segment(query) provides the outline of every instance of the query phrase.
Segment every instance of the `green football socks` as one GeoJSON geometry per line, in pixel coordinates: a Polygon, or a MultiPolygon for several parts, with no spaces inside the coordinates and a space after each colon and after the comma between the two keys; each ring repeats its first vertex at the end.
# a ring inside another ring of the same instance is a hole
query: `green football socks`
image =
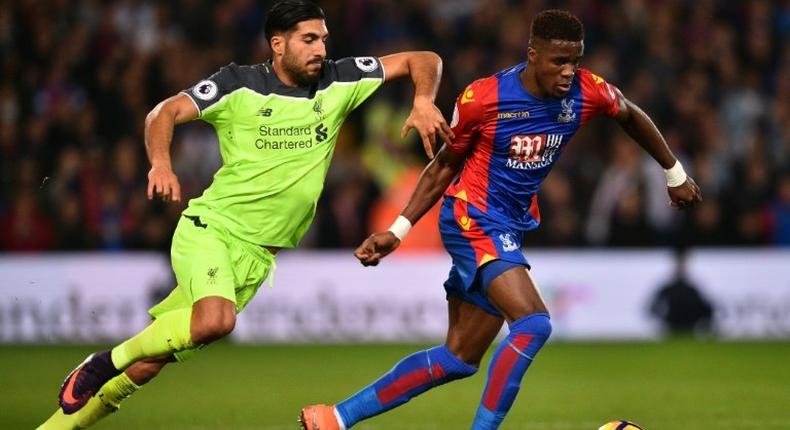
{"type": "Polygon", "coordinates": [[[87,428],[108,415],[118,410],[120,403],[140,388],[123,372],[106,383],[95,396],[91,398],[85,406],[74,414],[65,415],[60,407],[55,412],[46,422],[39,426],[37,430],[74,430],[87,428]]]}
{"type": "Polygon", "coordinates": [[[193,347],[190,331],[191,309],[181,309],[168,312],[158,317],[147,327],[136,335],[112,349],[111,358],[113,365],[119,370],[124,370],[133,363],[142,359],[161,357],[193,347]]]}

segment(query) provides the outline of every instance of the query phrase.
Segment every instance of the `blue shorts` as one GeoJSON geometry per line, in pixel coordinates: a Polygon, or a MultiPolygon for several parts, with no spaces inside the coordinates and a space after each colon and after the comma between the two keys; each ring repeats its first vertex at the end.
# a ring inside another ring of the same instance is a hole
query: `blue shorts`
{"type": "Polygon", "coordinates": [[[522,234],[490,219],[482,211],[462,200],[450,197],[446,197],[441,208],[439,226],[443,244],[452,258],[452,266],[444,286],[448,296],[453,296],[477,306],[489,313],[499,317],[503,316],[488,299],[485,291],[491,281],[502,273],[514,267],[530,267],[521,250],[522,234]]]}

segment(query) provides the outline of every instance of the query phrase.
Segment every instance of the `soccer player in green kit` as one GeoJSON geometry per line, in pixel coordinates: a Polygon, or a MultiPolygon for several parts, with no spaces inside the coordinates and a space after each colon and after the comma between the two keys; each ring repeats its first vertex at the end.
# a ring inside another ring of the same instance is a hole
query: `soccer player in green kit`
{"type": "Polygon", "coordinates": [[[148,198],[157,195],[167,201],[181,199],[179,182],[172,169],[169,152],[174,125],[199,118],[213,125],[218,135],[223,164],[202,196],[190,201],[173,235],[171,258],[178,285],[169,296],[148,311],[154,319],[146,329],[112,349],[92,354],[66,377],[59,396],[60,407],[40,429],[86,428],[119,407],[119,403],[157,375],[168,362],[185,360],[200,347],[229,334],[234,328],[237,313],[251,300],[274,266],[278,249],[296,247],[312,221],[343,119],[386,81],[410,75],[415,88],[413,109],[403,128],[404,136],[412,127],[418,131],[430,158],[437,139],[448,142],[453,134],[433,102],[441,75],[441,59],[431,52],[404,52],[379,58],[365,57],[327,60],[325,44],[328,34],[322,9],[306,0],[287,0],[276,3],[269,12],[264,31],[274,53],[271,62],[249,66],[228,65],[191,88],[160,103],[147,115],[144,138],[152,167],[148,175],[148,198]]]}

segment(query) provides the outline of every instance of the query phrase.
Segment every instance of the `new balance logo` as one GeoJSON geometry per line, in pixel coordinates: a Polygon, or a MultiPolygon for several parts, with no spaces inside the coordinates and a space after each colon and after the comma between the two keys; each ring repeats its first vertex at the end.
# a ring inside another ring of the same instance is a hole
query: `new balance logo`
{"type": "Polygon", "coordinates": [[[262,116],[265,117],[269,117],[271,116],[273,112],[271,108],[261,108],[258,113],[262,116]]]}

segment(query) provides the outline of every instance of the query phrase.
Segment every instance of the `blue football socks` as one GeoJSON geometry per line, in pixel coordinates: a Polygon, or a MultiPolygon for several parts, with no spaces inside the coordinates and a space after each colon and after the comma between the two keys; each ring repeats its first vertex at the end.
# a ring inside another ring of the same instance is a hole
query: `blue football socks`
{"type": "Polygon", "coordinates": [[[477,368],[465,363],[453,355],[444,344],[427,350],[417,352],[405,358],[399,362],[387,373],[373,383],[336,406],[338,412],[346,427],[349,428],[361,420],[374,416],[405,403],[412,398],[432,388],[450,381],[470,376],[476,372],[477,368]]]}
{"type": "Polygon", "coordinates": [[[509,324],[510,333],[501,343],[496,350],[489,367],[487,383],[472,426],[472,430],[493,430],[498,428],[512,405],[519,390],[521,379],[536,355],[551,334],[551,324],[548,314],[542,313],[536,313],[522,318],[509,324]]]}

